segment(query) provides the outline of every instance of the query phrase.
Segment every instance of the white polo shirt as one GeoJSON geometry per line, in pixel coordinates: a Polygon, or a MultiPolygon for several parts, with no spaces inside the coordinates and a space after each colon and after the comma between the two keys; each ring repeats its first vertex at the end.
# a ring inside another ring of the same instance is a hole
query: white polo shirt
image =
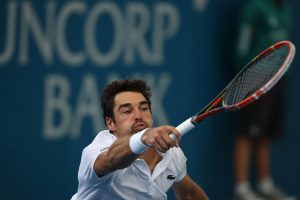
{"type": "Polygon", "coordinates": [[[167,199],[166,193],[174,183],[182,180],[186,174],[186,158],[180,148],[173,147],[166,153],[162,153],[160,154],[163,158],[156,166],[152,174],[147,164],[144,160],[140,159],[135,160],[131,165],[126,168],[114,171],[100,178],[96,174],[93,169],[94,162],[99,154],[108,150],[108,149],[114,142],[117,138],[107,130],[99,132],[92,143],[83,150],[78,175],[78,180],[79,182],[77,194],[74,195],[72,199],[83,200],[121,200],[163,200],[167,199]]]}

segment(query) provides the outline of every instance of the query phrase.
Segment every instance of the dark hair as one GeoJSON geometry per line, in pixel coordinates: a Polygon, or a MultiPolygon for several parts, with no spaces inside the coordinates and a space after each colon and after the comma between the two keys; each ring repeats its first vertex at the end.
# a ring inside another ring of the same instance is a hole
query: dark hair
{"type": "Polygon", "coordinates": [[[151,112],[151,99],[150,101],[151,94],[151,90],[149,86],[142,80],[132,79],[125,79],[118,81],[114,81],[109,84],[107,84],[104,88],[102,92],[101,99],[101,104],[103,112],[103,116],[105,124],[106,124],[106,117],[111,117],[114,121],[114,115],[113,111],[115,104],[114,99],[116,95],[122,92],[129,92],[127,91],[141,93],[145,98],[149,106],[151,112]]]}

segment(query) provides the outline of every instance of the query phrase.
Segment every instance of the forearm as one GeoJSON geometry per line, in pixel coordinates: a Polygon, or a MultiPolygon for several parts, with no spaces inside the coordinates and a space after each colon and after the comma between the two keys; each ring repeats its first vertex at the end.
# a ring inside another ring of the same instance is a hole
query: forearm
{"type": "Polygon", "coordinates": [[[187,199],[194,200],[208,200],[208,198],[204,191],[197,185],[195,183],[194,188],[193,186],[190,192],[190,198],[184,199],[185,200],[189,200],[187,199]]]}
{"type": "Polygon", "coordinates": [[[193,181],[189,176],[186,176],[183,180],[179,182],[174,184],[173,187],[172,187],[178,200],[208,200],[208,198],[207,196],[200,186],[193,181]]]}
{"type": "Polygon", "coordinates": [[[107,152],[106,157],[107,166],[106,167],[112,170],[121,169],[126,167],[133,163],[135,159],[140,155],[138,154],[133,153],[131,149],[129,144],[130,136],[126,136],[119,139],[111,146],[107,152]]]}
{"type": "Polygon", "coordinates": [[[130,136],[126,136],[121,138],[120,138],[115,142],[112,145],[107,152],[106,152],[99,154],[95,162],[93,167],[95,172],[99,177],[105,175],[105,174],[115,170],[124,168],[130,165],[138,156],[138,155],[133,153],[130,148],[129,146],[129,142],[130,136]]]}
{"type": "MultiPolygon", "coordinates": [[[[101,176],[109,172],[113,171],[127,167],[134,162],[134,161],[147,147],[141,141],[139,137],[139,133],[136,134],[130,137],[130,135],[122,137],[115,141],[110,147],[107,152],[105,152],[99,155],[96,160],[94,164],[94,171],[99,175],[97,176],[101,176]]],[[[145,132],[141,132],[140,135],[141,135],[145,132]]]]}
{"type": "Polygon", "coordinates": [[[180,200],[209,200],[207,196],[203,190],[199,187],[196,186],[192,188],[191,189],[187,195],[179,197],[178,195],[177,199],[180,200]]]}
{"type": "Polygon", "coordinates": [[[133,163],[135,159],[149,147],[156,148],[158,151],[165,152],[174,146],[178,146],[179,142],[178,140],[180,136],[179,132],[177,131],[175,127],[167,126],[161,126],[161,127],[145,129],[131,136],[130,135],[121,137],[112,144],[107,152],[101,153],[97,158],[94,164],[94,170],[99,177],[107,173],[115,170],[124,168],[128,166],[133,163]],[[169,136],[169,132],[176,134],[177,140],[174,142],[169,136]]]}

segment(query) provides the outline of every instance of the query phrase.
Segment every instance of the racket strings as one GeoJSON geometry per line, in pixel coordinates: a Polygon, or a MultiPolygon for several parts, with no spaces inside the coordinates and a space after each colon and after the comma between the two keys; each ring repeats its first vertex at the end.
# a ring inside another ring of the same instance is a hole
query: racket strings
{"type": "Polygon", "coordinates": [[[249,64],[247,66],[233,81],[228,88],[227,92],[224,98],[223,103],[225,105],[232,105],[236,104],[240,102],[249,96],[253,94],[271,80],[278,71],[282,65],[285,61],[288,54],[289,50],[287,46],[283,46],[278,49],[274,50],[262,57],[257,58],[249,64]]]}

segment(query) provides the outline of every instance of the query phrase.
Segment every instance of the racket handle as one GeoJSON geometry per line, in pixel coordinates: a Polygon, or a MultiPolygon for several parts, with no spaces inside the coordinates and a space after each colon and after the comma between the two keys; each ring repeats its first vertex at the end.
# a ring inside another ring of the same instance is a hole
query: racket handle
{"type": "MultiPolygon", "coordinates": [[[[193,117],[189,118],[176,127],[176,128],[179,132],[182,137],[184,135],[188,132],[194,128],[195,126],[192,122],[192,118],[193,117]]],[[[172,140],[175,141],[176,139],[176,138],[175,134],[172,133],[169,135],[172,140]]]]}

